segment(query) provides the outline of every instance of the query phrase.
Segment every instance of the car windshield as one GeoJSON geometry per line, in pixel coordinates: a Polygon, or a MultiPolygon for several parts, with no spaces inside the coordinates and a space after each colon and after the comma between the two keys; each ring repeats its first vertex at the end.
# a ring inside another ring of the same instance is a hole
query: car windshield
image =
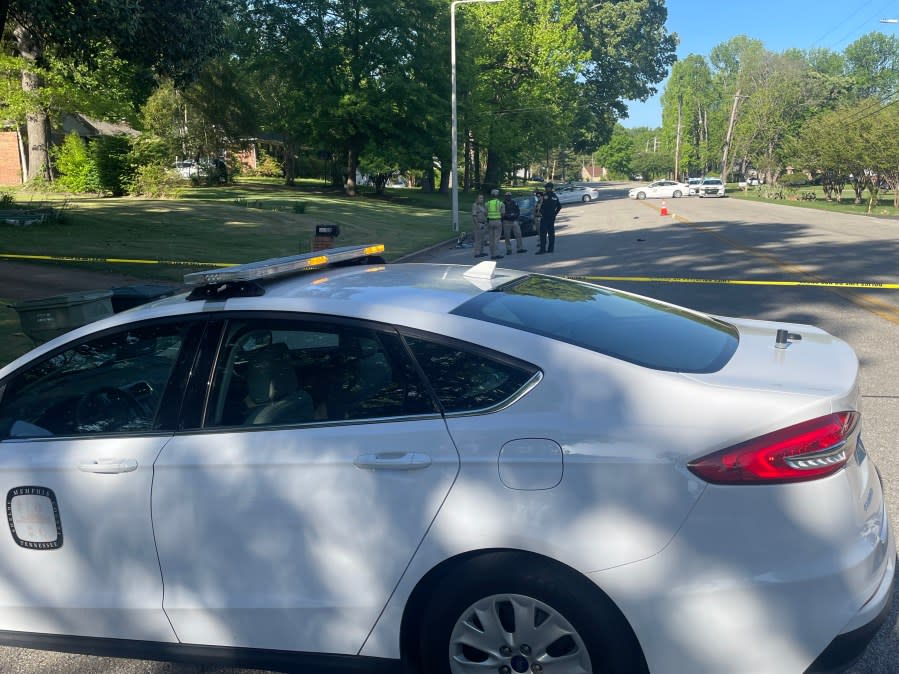
{"type": "Polygon", "coordinates": [[[718,179],[705,179],[704,184],[716,185],[720,185],[722,182],[718,179]]]}
{"type": "Polygon", "coordinates": [[[716,372],[731,358],[738,344],[737,330],[733,326],[700,314],[652,300],[582,282],[531,274],[493,291],[480,294],[455,309],[453,313],[534,333],[579,346],[635,364],[658,370],[697,373],[716,372]]]}

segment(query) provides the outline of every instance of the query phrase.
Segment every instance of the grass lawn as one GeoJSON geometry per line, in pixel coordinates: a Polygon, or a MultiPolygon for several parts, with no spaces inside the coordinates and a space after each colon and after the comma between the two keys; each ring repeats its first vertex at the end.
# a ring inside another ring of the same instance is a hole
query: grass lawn
{"type": "MultiPolygon", "coordinates": [[[[822,187],[812,186],[796,188],[792,190],[784,189],[784,199],[773,199],[765,198],[765,186],[753,187],[745,190],[730,182],[727,186],[727,195],[734,198],[821,210],[846,213],[857,215],[868,215],[868,196],[866,191],[863,203],[858,205],[854,204],[854,193],[851,188],[844,190],[842,194],[843,198],[840,202],[826,201],[822,187]],[[800,197],[805,193],[814,193],[817,198],[813,200],[804,200],[800,197]]],[[[881,217],[899,217],[899,210],[893,204],[893,192],[882,191],[877,202],[872,209],[870,215],[881,217]]]]}
{"type": "MultiPolygon", "coordinates": [[[[247,179],[233,185],[218,187],[185,187],[177,199],[156,200],[129,198],[97,198],[14,192],[18,203],[49,202],[63,213],[59,223],[15,227],[1,224],[0,253],[11,254],[177,261],[177,265],[112,264],[74,261],[78,268],[110,271],[160,280],[179,281],[186,272],[215,263],[237,263],[309,251],[316,224],[339,224],[341,233],[335,245],[375,242],[385,243],[388,260],[452,238],[449,195],[422,194],[417,190],[390,190],[383,198],[368,194],[352,199],[320,183],[308,182],[294,188],[259,179],[247,179]]],[[[463,215],[473,197],[469,193],[460,197],[463,215]]],[[[467,219],[459,221],[464,229],[467,219]]]]}

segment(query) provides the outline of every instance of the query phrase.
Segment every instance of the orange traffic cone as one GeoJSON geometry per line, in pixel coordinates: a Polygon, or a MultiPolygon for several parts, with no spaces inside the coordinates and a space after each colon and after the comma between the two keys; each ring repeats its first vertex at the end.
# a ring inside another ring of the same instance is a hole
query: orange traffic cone
{"type": "Polygon", "coordinates": [[[665,200],[662,200],[660,214],[662,216],[667,216],[668,214],[667,204],[665,200]]]}

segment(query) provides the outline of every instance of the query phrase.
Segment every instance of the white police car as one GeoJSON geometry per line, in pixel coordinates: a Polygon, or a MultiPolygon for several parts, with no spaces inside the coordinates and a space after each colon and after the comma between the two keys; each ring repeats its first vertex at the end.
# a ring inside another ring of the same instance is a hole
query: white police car
{"type": "Polygon", "coordinates": [[[230,662],[322,672],[325,665],[416,672],[794,672],[830,668],[862,649],[890,605],[896,553],[877,471],[861,443],[857,357],[848,345],[814,327],[715,317],[586,283],[494,266],[381,265],[381,246],[347,247],[187,276],[192,292],[124,312],[59,337],[0,369],[0,493],[6,498],[8,536],[0,536],[0,641],[17,645],[179,660],[224,657],[230,662]]]}

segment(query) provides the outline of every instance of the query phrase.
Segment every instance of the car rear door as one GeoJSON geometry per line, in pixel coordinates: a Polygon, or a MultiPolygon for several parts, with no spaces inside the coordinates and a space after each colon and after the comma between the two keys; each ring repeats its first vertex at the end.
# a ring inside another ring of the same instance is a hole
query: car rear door
{"type": "Polygon", "coordinates": [[[153,536],[150,505],[154,460],[172,435],[173,413],[180,398],[179,387],[189,366],[200,325],[171,322],[125,328],[75,342],[38,359],[0,382],[0,496],[5,499],[9,536],[0,536],[0,630],[170,642],[176,638],[162,610],[162,584],[153,536]]]}
{"type": "Polygon", "coordinates": [[[181,642],[198,644],[352,654],[358,652],[436,514],[458,472],[459,459],[444,422],[395,331],[380,326],[327,318],[247,315],[227,323],[201,425],[177,434],[157,460],[152,510],[165,589],[165,610],[181,642]]]}

